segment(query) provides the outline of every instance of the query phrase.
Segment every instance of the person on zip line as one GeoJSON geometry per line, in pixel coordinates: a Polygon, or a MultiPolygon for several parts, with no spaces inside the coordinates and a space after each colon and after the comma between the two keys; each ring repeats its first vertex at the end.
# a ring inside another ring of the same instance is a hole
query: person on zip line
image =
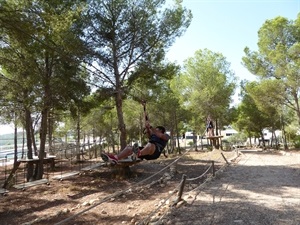
{"type": "Polygon", "coordinates": [[[109,162],[113,164],[117,164],[119,160],[126,158],[134,153],[139,159],[154,160],[160,157],[160,156],[167,144],[170,138],[170,137],[166,132],[165,127],[161,126],[152,127],[149,122],[148,119],[145,108],[145,102],[143,102],[145,118],[145,131],[149,138],[148,142],[145,146],[141,147],[139,147],[137,143],[132,146],[126,146],[119,154],[101,153],[101,157],[105,162],[109,162]]]}

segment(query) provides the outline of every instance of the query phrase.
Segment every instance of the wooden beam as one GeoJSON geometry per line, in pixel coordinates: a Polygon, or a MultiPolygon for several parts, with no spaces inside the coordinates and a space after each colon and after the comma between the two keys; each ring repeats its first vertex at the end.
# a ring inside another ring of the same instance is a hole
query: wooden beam
{"type": "Polygon", "coordinates": [[[32,181],[30,182],[26,182],[22,184],[14,185],[13,187],[17,189],[21,189],[34,186],[47,183],[49,182],[48,179],[41,179],[39,180],[32,181]]]}

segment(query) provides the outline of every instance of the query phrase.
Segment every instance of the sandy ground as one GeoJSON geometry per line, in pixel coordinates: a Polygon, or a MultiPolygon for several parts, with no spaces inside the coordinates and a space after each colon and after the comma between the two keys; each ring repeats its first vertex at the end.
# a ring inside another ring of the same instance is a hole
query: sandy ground
{"type": "MultiPolygon", "coordinates": [[[[24,190],[10,189],[8,194],[0,197],[0,225],[43,225],[47,224],[90,225],[105,225],[124,224],[135,225],[147,223],[153,225],[198,225],[242,225],[246,224],[265,225],[300,225],[300,152],[262,152],[246,150],[227,166],[221,153],[228,159],[235,157],[237,152],[222,152],[218,151],[208,152],[190,152],[183,156],[177,156],[139,163],[131,168],[131,176],[127,178],[120,178],[118,172],[108,167],[102,167],[95,170],[82,172],[68,179],[60,181],[54,180],[50,177],[50,184],[31,187],[24,190]],[[172,202],[178,198],[178,191],[183,175],[187,175],[187,180],[185,184],[182,199],[176,206],[172,202]],[[211,171],[207,176],[192,180],[205,172],[210,164],[213,159],[215,163],[216,175],[213,179],[211,171]],[[166,167],[178,159],[171,167],[166,167]]],[[[59,164],[54,172],[50,174],[60,173],[59,164]]]]}
{"type": "Polygon", "coordinates": [[[300,225],[300,154],[295,152],[282,152],[277,153],[252,151],[248,150],[243,152],[236,163],[226,167],[225,171],[215,179],[186,194],[185,198],[188,204],[177,209],[170,211],[166,220],[168,224],[181,225],[187,225],[191,224],[204,225],[249,225],[300,225]]]}

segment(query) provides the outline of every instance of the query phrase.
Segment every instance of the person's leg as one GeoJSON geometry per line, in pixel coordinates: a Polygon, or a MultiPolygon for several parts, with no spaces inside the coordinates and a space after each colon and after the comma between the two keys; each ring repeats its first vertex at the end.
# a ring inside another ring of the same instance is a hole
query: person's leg
{"type": "Polygon", "coordinates": [[[144,148],[140,150],[138,155],[139,157],[141,156],[150,155],[154,154],[156,148],[155,144],[151,143],[148,142],[144,147],[144,148]]]}
{"type": "Polygon", "coordinates": [[[127,146],[117,155],[116,155],[119,161],[120,160],[126,158],[132,154],[133,154],[133,147],[131,146],[127,146]]]}
{"type": "Polygon", "coordinates": [[[208,136],[210,137],[214,136],[213,131],[213,129],[211,128],[209,128],[209,132],[208,136]]]}
{"type": "Polygon", "coordinates": [[[132,154],[134,152],[132,151],[133,147],[131,146],[127,146],[117,155],[110,153],[101,153],[101,158],[102,156],[103,161],[109,161],[115,164],[119,162],[117,161],[125,158],[132,154]]]}
{"type": "MultiPolygon", "coordinates": [[[[128,157],[129,156],[133,154],[133,146],[127,146],[117,155],[115,155],[102,153],[102,156],[101,156],[104,161],[110,161],[114,163],[117,163],[117,161],[128,157]]],[[[154,154],[156,148],[155,144],[151,143],[147,143],[140,151],[139,149],[137,156],[139,157],[147,155],[151,155],[154,154]]]]}

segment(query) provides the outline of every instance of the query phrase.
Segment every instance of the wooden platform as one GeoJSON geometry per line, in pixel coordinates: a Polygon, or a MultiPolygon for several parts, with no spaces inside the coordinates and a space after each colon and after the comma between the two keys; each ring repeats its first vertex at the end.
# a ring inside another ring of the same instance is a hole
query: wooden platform
{"type": "Polygon", "coordinates": [[[83,168],[80,170],[84,171],[87,171],[95,169],[104,165],[106,164],[104,163],[97,163],[83,168]]]}
{"type": "Polygon", "coordinates": [[[205,138],[210,139],[214,139],[223,138],[223,136],[208,136],[205,138]]]}
{"type": "Polygon", "coordinates": [[[210,144],[213,148],[214,149],[219,149],[221,147],[222,150],[222,145],[221,141],[222,143],[222,137],[224,136],[207,136],[208,137],[206,137],[208,141],[209,139],[210,144]]]}
{"type": "MultiPolygon", "coordinates": [[[[55,160],[56,156],[52,155],[49,155],[43,159],[43,163],[48,164],[49,162],[51,169],[53,169],[55,168],[55,160]]],[[[34,157],[33,159],[24,158],[18,159],[18,162],[22,163],[37,164],[39,162],[39,158],[38,157],[34,157]]]]}
{"type": "Polygon", "coordinates": [[[9,192],[9,191],[3,188],[0,188],[0,194],[4,194],[9,192]]]}
{"type": "Polygon", "coordinates": [[[26,182],[22,184],[14,185],[13,187],[17,189],[21,189],[34,186],[42,184],[45,184],[49,182],[48,179],[42,179],[33,181],[29,182],[26,182]]]}
{"type": "MultiPolygon", "coordinates": [[[[39,158],[36,157],[32,159],[24,158],[18,159],[19,162],[35,162],[39,161],[39,158]]],[[[50,160],[53,160],[57,157],[55,156],[50,155],[46,157],[45,156],[44,161],[50,160]]]]}
{"type": "Polygon", "coordinates": [[[72,176],[78,175],[79,173],[79,171],[72,171],[74,172],[65,173],[58,175],[54,176],[53,179],[55,180],[59,180],[71,177],[72,176]]]}

